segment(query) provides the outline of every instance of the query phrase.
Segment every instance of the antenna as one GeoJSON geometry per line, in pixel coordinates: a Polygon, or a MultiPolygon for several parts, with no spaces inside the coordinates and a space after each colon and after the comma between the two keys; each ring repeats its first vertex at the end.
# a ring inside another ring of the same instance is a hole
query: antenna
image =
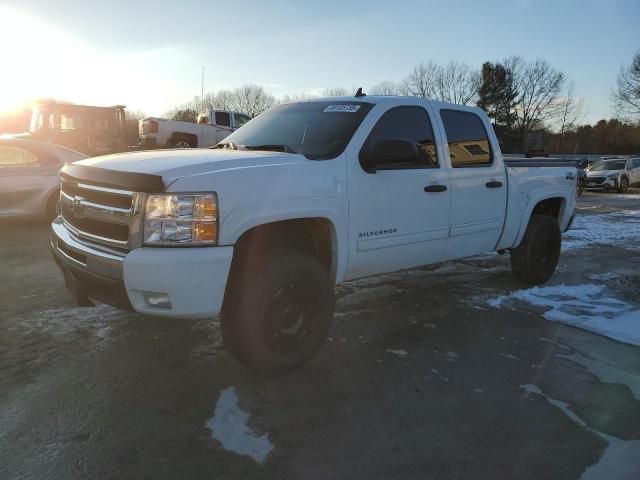
{"type": "Polygon", "coordinates": [[[359,87],[355,95],[355,97],[363,97],[367,94],[362,91],[362,87],[359,87]]]}

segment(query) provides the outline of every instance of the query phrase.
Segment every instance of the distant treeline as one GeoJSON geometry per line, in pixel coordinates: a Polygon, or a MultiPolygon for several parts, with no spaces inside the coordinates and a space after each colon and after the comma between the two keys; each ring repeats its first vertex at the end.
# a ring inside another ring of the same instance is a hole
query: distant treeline
{"type": "MultiPolygon", "coordinates": [[[[479,69],[457,62],[441,65],[431,61],[418,64],[400,81],[384,81],[370,87],[366,93],[378,95],[408,95],[454,103],[480,106],[489,116],[505,153],[522,153],[533,148],[544,148],[548,153],[565,154],[628,154],[640,152],[640,49],[633,57],[631,64],[621,67],[616,87],[609,93],[618,118],[599,121],[593,125],[584,124],[584,100],[577,95],[576,84],[563,73],[542,59],[528,61],[518,56],[483,63],[479,69]]],[[[197,97],[168,111],[165,115],[176,120],[195,122],[198,112],[210,109],[232,110],[242,112],[254,117],[275,104],[305,99],[319,95],[305,94],[276,98],[259,85],[249,84],[233,89],[206,93],[203,98],[197,97]]],[[[29,111],[24,111],[8,117],[0,117],[0,132],[26,131],[29,124],[29,111]]],[[[352,95],[356,89],[326,88],[320,96],[337,96],[352,95]]],[[[130,117],[132,136],[135,119],[144,117],[143,112],[134,112],[130,117]]]]}

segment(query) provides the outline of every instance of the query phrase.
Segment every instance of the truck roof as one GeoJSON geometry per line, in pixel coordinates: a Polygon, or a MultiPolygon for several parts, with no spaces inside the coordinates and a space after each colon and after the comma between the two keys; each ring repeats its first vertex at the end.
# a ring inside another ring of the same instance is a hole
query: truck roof
{"type": "Polygon", "coordinates": [[[103,106],[99,106],[83,105],[62,103],[48,102],[36,104],[35,108],[53,107],[60,110],[79,110],[84,109],[88,110],[103,109],[108,110],[119,109],[123,109],[127,107],[125,105],[103,106]]]}
{"type": "Polygon", "coordinates": [[[367,95],[363,96],[337,96],[312,98],[290,102],[291,103],[320,102],[334,102],[338,101],[370,103],[370,104],[393,105],[429,104],[439,108],[448,108],[458,110],[465,110],[485,113],[480,107],[438,101],[426,98],[411,96],[379,95],[367,95]]]}

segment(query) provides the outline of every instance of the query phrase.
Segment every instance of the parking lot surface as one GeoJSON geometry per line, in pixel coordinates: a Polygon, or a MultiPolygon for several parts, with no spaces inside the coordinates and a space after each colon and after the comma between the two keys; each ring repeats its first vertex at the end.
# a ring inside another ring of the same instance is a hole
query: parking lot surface
{"type": "Polygon", "coordinates": [[[0,222],[0,478],[7,479],[249,479],[253,478],[368,479],[446,478],[451,479],[639,479],[640,470],[640,191],[632,190],[626,195],[589,193],[581,197],[574,229],[565,234],[559,269],[547,286],[533,290],[517,283],[511,275],[508,256],[489,255],[356,281],[338,287],[337,311],[329,340],[310,364],[295,372],[275,379],[258,376],[235,362],[224,348],[217,321],[164,320],[128,313],[103,305],[93,308],[76,308],[48,251],[48,227],[42,223],[0,222]]]}

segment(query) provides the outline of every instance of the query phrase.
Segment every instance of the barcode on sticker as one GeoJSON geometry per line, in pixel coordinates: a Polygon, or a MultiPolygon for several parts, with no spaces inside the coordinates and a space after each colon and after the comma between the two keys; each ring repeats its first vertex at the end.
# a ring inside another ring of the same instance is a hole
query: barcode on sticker
{"type": "Polygon", "coordinates": [[[323,112],[335,112],[354,113],[358,111],[361,105],[345,104],[333,104],[335,105],[330,105],[325,108],[323,112]]]}

